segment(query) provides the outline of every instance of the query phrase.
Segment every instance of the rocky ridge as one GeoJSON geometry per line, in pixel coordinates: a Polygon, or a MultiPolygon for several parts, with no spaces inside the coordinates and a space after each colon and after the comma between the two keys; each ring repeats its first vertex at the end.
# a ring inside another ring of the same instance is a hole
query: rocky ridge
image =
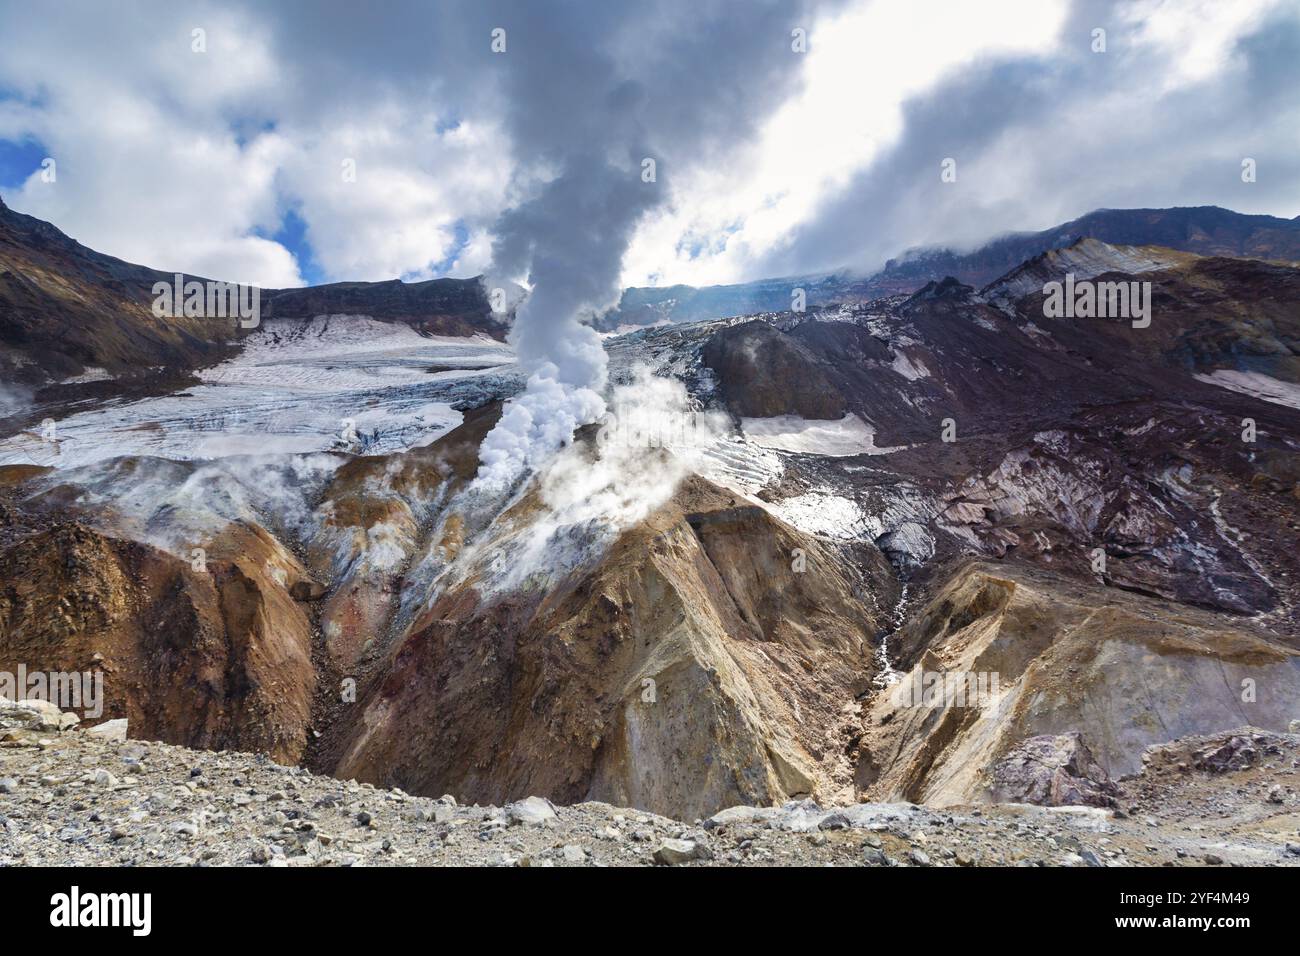
{"type": "Polygon", "coordinates": [[[991,282],[1027,260],[1069,246],[1082,239],[1127,246],[1154,246],[1202,255],[1277,260],[1294,263],[1300,260],[1300,217],[1291,220],[1265,215],[1245,215],[1216,206],[1159,209],[1099,209],[1041,232],[1013,233],[994,239],[971,251],[959,251],[942,247],[913,248],[887,261],[879,271],[865,276],[852,270],[723,286],[696,287],[686,286],[632,288],[625,290],[617,307],[601,318],[601,327],[611,330],[630,325],[652,325],[658,322],[693,322],[720,316],[738,316],[789,310],[793,288],[803,288],[809,306],[856,305],[898,294],[910,294],[930,283],[952,277],[977,288],[991,282]]]}

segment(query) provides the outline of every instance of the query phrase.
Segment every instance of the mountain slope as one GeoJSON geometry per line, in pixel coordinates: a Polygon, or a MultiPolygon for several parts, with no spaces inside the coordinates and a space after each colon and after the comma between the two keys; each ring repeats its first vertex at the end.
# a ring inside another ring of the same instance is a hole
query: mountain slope
{"type": "Polygon", "coordinates": [[[1242,214],[1213,206],[1160,209],[1100,209],[1050,229],[1032,233],[1020,233],[998,238],[969,253],[960,253],[947,249],[915,249],[887,263],[883,270],[863,283],[863,291],[875,295],[911,290],[949,275],[976,286],[986,284],[1024,261],[1045,252],[1074,244],[1078,239],[1089,238],[1114,245],[1153,246],[1205,255],[1300,262],[1300,217],[1289,220],[1271,216],[1242,214]]]}
{"type": "Polygon", "coordinates": [[[234,335],[234,323],[189,318],[161,319],[151,313],[153,282],[172,282],[174,277],[97,253],[72,240],[48,223],[11,211],[0,200],[0,368],[6,381],[34,386],[84,373],[89,368],[102,368],[116,374],[138,373],[151,366],[197,367],[225,356],[234,335]]]}
{"type": "Polygon", "coordinates": [[[911,696],[877,695],[866,718],[859,785],[873,799],[901,799],[932,804],[967,804],[989,798],[997,763],[1020,741],[1042,735],[1081,734],[1107,776],[1115,779],[1140,772],[1145,749],[1184,736],[1217,732],[1249,722],[1284,732],[1294,718],[1300,696],[1300,651],[1250,626],[1111,589],[1066,582],[1054,576],[1005,566],[960,567],[895,639],[905,668],[897,687],[906,691],[933,672],[998,674],[999,693],[985,708],[915,705],[911,696]],[[1253,699],[1251,686],[1268,686],[1268,693],[1253,699]]]}
{"type": "MultiPolygon", "coordinates": [[[[34,388],[101,368],[110,378],[139,377],[160,366],[183,372],[204,367],[230,356],[247,333],[231,318],[159,318],[152,313],[155,282],[174,283],[175,275],[135,265],[88,249],[46,222],[10,210],[0,200],[0,367],[4,380],[34,388]]],[[[261,290],[261,317],[264,322],[282,318],[306,319],[335,314],[363,315],[382,321],[405,323],[423,334],[465,336],[482,333],[503,340],[509,316],[495,317],[479,279],[443,279],[420,282],[352,282],[300,289],[261,290]]],[[[204,277],[186,276],[186,280],[208,281],[204,277]]]]}

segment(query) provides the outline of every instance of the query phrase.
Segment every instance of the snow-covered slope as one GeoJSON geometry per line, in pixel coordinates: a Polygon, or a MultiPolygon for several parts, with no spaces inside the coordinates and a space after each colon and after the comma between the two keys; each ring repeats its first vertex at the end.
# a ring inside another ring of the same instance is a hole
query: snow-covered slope
{"type": "Polygon", "coordinates": [[[56,420],[50,437],[18,436],[0,442],[0,464],[32,463],[70,468],[122,455],[148,455],[178,460],[219,458],[234,455],[309,453],[332,449],[372,454],[388,453],[431,442],[461,422],[459,407],[470,407],[510,393],[519,385],[511,347],[487,337],[425,337],[407,326],[356,316],[324,316],[308,321],[280,320],[266,323],[251,336],[240,356],[198,373],[203,384],[178,394],[112,403],[56,420]]]}

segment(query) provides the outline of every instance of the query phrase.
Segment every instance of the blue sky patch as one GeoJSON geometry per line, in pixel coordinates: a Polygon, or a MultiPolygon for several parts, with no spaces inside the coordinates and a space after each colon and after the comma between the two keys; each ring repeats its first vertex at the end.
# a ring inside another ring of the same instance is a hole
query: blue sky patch
{"type": "Polygon", "coordinates": [[[17,189],[34,173],[40,169],[42,160],[50,154],[44,145],[33,139],[14,141],[0,139],[0,190],[9,191],[17,189]]]}

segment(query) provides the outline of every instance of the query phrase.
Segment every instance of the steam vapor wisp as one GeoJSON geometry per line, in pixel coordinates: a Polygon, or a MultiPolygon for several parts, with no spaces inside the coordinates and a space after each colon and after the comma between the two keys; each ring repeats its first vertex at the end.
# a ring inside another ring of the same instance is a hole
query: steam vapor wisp
{"type": "Polygon", "coordinates": [[[643,214],[665,200],[667,169],[706,161],[753,134],[760,107],[780,100],[798,79],[802,62],[789,51],[790,21],[804,16],[803,0],[754,0],[747,12],[752,29],[736,34],[730,3],[683,0],[668,10],[621,3],[599,5],[567,19],[550,6],[512,4],[498,12],[509,25],[509,42],[499,59],[504,120],[521,165],[513,187],[526,198],[500,216],[495,225],[490,285],[526,277],[531,292],[518,310],[510,337],[528,379],[525,391],[508,402],[501,420],[482,443],[476,487],[497,491],[508,489],[570,442],[576,429],[604,416],[607,361],[599,335],[585,322],[617,302],[624,258],[643,214]],[[688,28],[663,30],[677,16],[688,28]]]}

